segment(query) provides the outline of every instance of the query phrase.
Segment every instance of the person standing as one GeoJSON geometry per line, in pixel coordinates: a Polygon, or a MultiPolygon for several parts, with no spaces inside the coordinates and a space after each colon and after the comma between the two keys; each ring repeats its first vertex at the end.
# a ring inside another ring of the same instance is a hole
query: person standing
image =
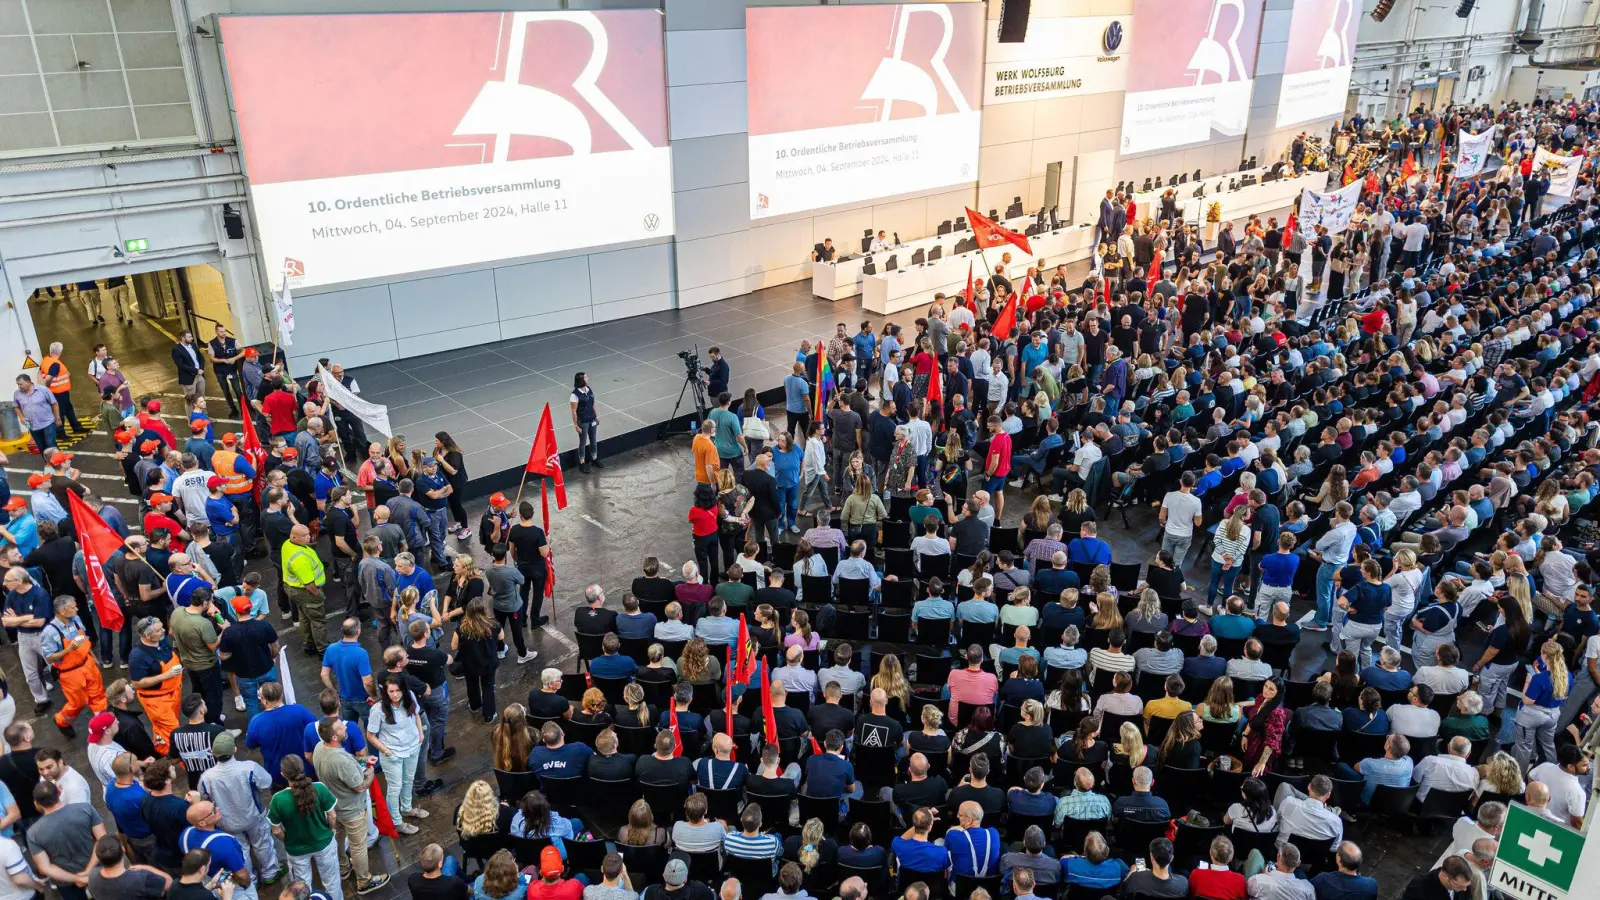
{"type": "Polygon", "coordinates": [[[522,587],[522,619],[535,629],[548,625],[548,617],[541,615],[550,549],[543,529],[534,523],[534,505],[528,501],[522,501],[518,507],[518,522],[510,528],[507,539],[511,552],[510,557],[526,580],[522,587]]]}
{"type": "Polygon", "coordinates": [[[271,787],[274,780],[263,767],[255,762],[235,758],[236,741],[232,733],[223,730],[215,737],[211,750],[218,763],[205,772],[198,781],[198,788],[202,796],[216,805],[219,815],[216,827],[233,836],[252,853],[265,884],[271,884],[279,878],[280,865],[272,838],[273,832],[260,800],[260,792],[271,787]]]}
{"type": "Polygon", "coordinates": [[[494,682],[499,660],[497,646],[503,640],[501,627],[489,616],[481,597],[467,603],[462,621],[452,638],[451,650],[464,669],[469,711],[480,711],[486,725],[493,723],[498,715],[495,706],[494,682]]]}
{"type": "MultiPolygon", "coordinates": [[[[204,696],[208,710],[214,721],[222,722],[224,680],[219,666],[216,652],[220,642],[219,626],[215,620],[219,618],[208,588],[198,588],[190,594],[188,604],[175,610],[172,615],[170,628],[172,645],[189,679],[191,691],[204,696]]],[[[229,625],[224,621],[220,627],[225,630],[229,625]]]]}
{"type": "Polygon", "coordinates": [[[243,844],[230,834],[217,830],[221,815],[216,806],[208,801],[202,800],[191,804],[185,817],[189,825],[179,836],[179,849],[186,855],[196,850],[204,849],[209,855],[206,871],[213,884],[230,879],[233,886],[233,898],[240,900],[256,900],[255,876],[251,868],[249,856],[243,844]]]}
{"type": "Polygon", "coordinates": [[[595,468],[604,468],[598,457],[597,435],[598,421],[595,398],[585,372],[577,372],[574,377],[574,390],[568,399],[574,427],[578,435],[578,458],[580,470],[586,474],[590,472],[591,465],[595,468]]]}
{"type": "Polygon", "coordinates": [[[743,474],[746,445],[739,417],[730,410],[732,395],[725,390],[715,395],[716,408],[710,411],[707,418],[714,423],[713,439],[719,458],[719,465],[723,468],[731,468],[736,477],[743,474]]]}
{"type": "Polygon", "coordinates": [[[235,400],[235,393],[241,399],[247,399],[242,382],[239,377],[238,364],[243,356],[236,340],[222,323],[216,323],[215,328],[215,337],[207,344],[207,351],[224,398],[229,405],[230,416],[238,417],[240,404],[235,400]]]}
{"type": "MultiPolygon", "coordinates": [[[[172,883],[172,877],[149,865],[134,864],[127,856],[122,842],[110,835],[95,840],[93,848],[95,863],[89,873],[87,887],[95,897],[119,900],[164,900],[172,883]]],[[[24,889],[24,894],[17,895],[7,892],[5,896],[27,896],[26,890],[44,891],[44,885],[36,881],[23,862],[20,851],[13,856],[6,844],[16,845],[9,838],[0,841],[0,863],[5,865],[12,883],[24,889]],[[19,872],[13,864],[23,864],[19,872]]]]}
{"type": "Polygon", "coordinates": [[[494,616],[503,630],[509,628],[518,653],[518,664],[525,664],[533,660],[538,654],[527,650],[521,618],[521,599],[518,592],[527,579],[518,568],[507,563],[508,547],[502,543],[491,548],[492,564],[484,576],[491,596],[494,616]]]}
{"type": "Polygon", "coordinates": [[[377,756],[368,756],[365,766],[344,749],[348,724],[343,718],[327,717],[318,722],[317,731],[320,742],[312,752],[312,763],[320,782],[328,788],[335,798],[333,827],[338,844],[347,844],[357,892],[365,895],[389,882],[389,874],[374,875],[370,870],[367,841],[368,827],[368,792],[373,781],[377,756]]]}
{"type": "Polygon", "coordinates": [[[1356,541],[1357,529],[1350,519],[1353,510],[1349,502],[1339,502],[1333,511],[1333,525],[1306,554],[1319,564],[1316,579],[1316,601],[1314,622],[1304,624],[1301,628],[1316,631],[1325,631],[1329,628],[1334,600],[1333,578],[1338,571],[1348,563],[1351,551],[1356,541]]]}
{"type": "Polygon", "coordinates": [[[289,787],[274,794],[268,805],[267,816],[273,834],[282,839],[289,858],[290,879],[310,885],[314,866],[329,900],[343,900],[342,886],[339,874],[339,846],[334,841],[334,833],[336,798],[325,784],[314,782],[306,773],[306,764],[300,756],[285,756],[280,763],[280,774],[289,787]]]}
{"type": "Polygon", "coordinates": [[[93,848],[96,841],[105,836],[103,819],[88,802],[64,803],[56,785],[42,780],[33,790],[33,803],[42,816],[28,828],[28,844],[36,871],[47,878],[55,885],[63,900],[86,900],[93,848]]]}
{"type": "MultiPolygon", "coordinates": [[[[426,514],[429,537],[435,564],[439,569],[449,566],[452,555],[446,551],[445,539],[448,528],[448,502],[454,488],[439,470],[438,460],[433,457],[425,457],[415,479],[415,498],[426,514]]],[[[421,548],[416,548],[420,556],[421,548]]]]}
{"type": "Polygon", "coordinates": [[[77,616],[77,601],[70,596],[60,596],[54,602],[54,618],[41,630],[39,651],[56,670],[58,681],[65,697],[63,707],[54,718],[57,728],[69,738],[77,737],[73,722],[87,708],[97,713],[107,709],[104,685],[82,622],[77,616]]]}
{"type": "Polygon", "coordinates": [[[448,497],[451,514],[455,519],[457,527],[455,536],[460,541],[466,542],[470,540],[471,534],[464,502],[468,481],[463,452],[448,432],[440,431],[435,434],[434,454],[452,490],[448,497]]]}
{"type": "Polygon", "coordinates": [[[161,620],[153,616],[147,616],[136,623],[139,643],[128,656],[129,676],[142,707],[151,721],[154,746],[159,753],[166,755],[172,752],[172,736],[178,727],[183,668],[175,654],[161,620]]]}
{"type": "Polygon", "coordinates": [[[40,652],[41,632],[54,615],[53,605],[48,593],[36,583],[25,568],[18,566],[7,569],[3,581],[6,592],[4,614],[0,616],[0,623],[9,629],[16,629],[18,652],[24,675],[35,702],[35,715],[40,715],[49,710],[52,704],[46,687],[44,655],[40,652]]]}
{"type": "Polygon", "coordinates": [[[455,756],[456,748],[445,745],[449,707],[450,689],[446,674],[449,660],[446,654],[431,644],[431,634],[426,623],[418,621],[408,626],[409,645],[406,651],[406,669],[429,689],[420,699],[428,720],[429,764],[437,765],[455,756]]]}
{"type": "Polygon", "coordinates": [[[186,400],[191,402],[205,393],[205,384],[203,364],[195,343],[195,337],[191,331],[185,330],[180,334],[178,343],[171,348],[171,356],[177,371],[177,379],[186,400]]]}
{"type": "Polygon", "coordinates": [[[427,818],[428,811],[413,807],[414,787],[418,759],[422,753],[423,727],[420,708],[416,698],[407,688],[403,675],[390,674],[386,676],[379,694],[379,703],[373,706],[368,716],[367,729],[368,742],[380,753],[385,773],[386,797],[395,828],[402,835],[416,834],[419,829],[405,818],[427,818]]]}
{"type": "Polygon", "coordinates": [[[796,362],[790,375],[785,378],[784,385],[785,394],[786,432],[792,439],[804,443],[810,419],[810,409],[811,387],[805,376],[805,367],[803,363],[796,362]]]}
{"type": "Polygon", "coordinates": [[[325,621],[325,598],[326,570],[317,552],[313,547],[310,529],[306,525],[296,524],[290,529],[288,542],[283,544],[280,553],[282,564],[282,578],[292,609],[299,611],[305,632],[305,650],[308,655],[321,655],[328,645],[325,621]]]}
{"type": "Polygon", "coordinates": [[[85,428],[76,417],[70,392],[71,388],[71,378],[70,371],[60,358],[63,351],[63,345],[59,342],[54,342],[49,345],[48,352],[40,359],[40,384],[49,390],[59,407],[61,421],[69,428],[80,433],[86,432],[85,428]]]}
{"type": "Polygon", "coordinates": [[[57,399],[48,389],[42,389],[35,385],[31,377],[22,373],[16,377],[17,389],[14,393],[13,400],[19,420],[25,429],[30,432],[37,452],[44,458],[56,445],[57,429],[61,427],[62,418],[57,399]]]}

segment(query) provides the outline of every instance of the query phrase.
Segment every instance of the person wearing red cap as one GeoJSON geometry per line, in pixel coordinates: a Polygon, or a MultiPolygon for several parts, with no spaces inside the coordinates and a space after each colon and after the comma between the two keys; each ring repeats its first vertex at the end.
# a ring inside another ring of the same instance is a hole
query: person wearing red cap
{"type": "Polygon", "coordinates": [[[94,713],[89,722],[87,751],[91,769],[107,788],[117,780],[112,768],[112,763],[118,755],[127,752],[125,748],[115,740],[118,730],[116,717],[109,711],[94,713]]]}
{"type": "Polygon", "coordinates": [[[54,723],[69,739],[77,736],[72,722],[87,708],[99,713],[107,709],[107,699],[99,668],[94,663],[91,646],[81,620],[77,616],[78,609],[76,600],[69,596],[56,597],[54,604],[55,616],[41,631],[39,651],[56,670],[58,683],[65,697],[63,708],[54,716],[54,723]]]}
{"type": "Polygon", "coordinates": [[[157,491],[149,496],[149,510],[144,517],[142,523],[143,532],[147,537],[157,528],[166,528],[173,538],[171,552],[182,552],[187,545],[188,535],[184,527],[171,515],[175,498],[169,494],[157,491]]]}
{"type": "Polygon", "coordinates": [[[489,498],[488,505],[480,521],[479,540],[483,547],[490,548],[507,540],[511,524],[508,510],[512,501],[502,492],[496,492],[489,498]]]}
{"type": "Polygon", "coordinates": [[[194,455],[202,469],[210,470],[216,447],[210,435],[211,431],[211,423],[209,419],[191,419],[189,426],[191,435],[186,441],[182,449],[187,453],[194,455]]]}
{"type": "Polygon", "coordinates": [[[176,448],[180,445],[174,434],[161,417],[162,405],[160,400],[152,399],[145,404],[145,410],[139,413],[137,418],[143,431],[140,436],[141,440],[153,438],[159,439],[168,448],[176,448]]]}
{"type": "Polygon", "coordinates": [[[270,394],[261,400],[254,401],[252,406],[268,418],[268,430],[273,437],[290,437],[296,432],[296,418],[300,411],[294,392],[285,378],[279,380],[270,394]]]}
{"type": "MultiPolygon", "coordinates": [[[[538,872],[540,880],[529,885],[526,894],[527,900],[580,900],[584,892],[584,885],[576,879],[562,879],[565,867],[558,848],[546,845],[541,851],[538,872]]],[[[475,893],[483,890],[475,886],[475,893]]]]}
{"type": "Polygon", "coordinates": [[[32,553],[39,545],[37,521],[29,510],[29,502],[27,498],[14,494],[5,504],[5,509],[11,516],[10,521],[0,527],[0,548],[8,544],[16,547],[21,556],[25,557],[32,553]]]}

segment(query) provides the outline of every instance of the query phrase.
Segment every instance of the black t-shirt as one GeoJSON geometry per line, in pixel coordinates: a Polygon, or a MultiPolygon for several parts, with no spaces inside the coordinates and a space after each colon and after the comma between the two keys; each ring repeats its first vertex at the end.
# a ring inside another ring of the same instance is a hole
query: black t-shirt
{"type": "Polygon", "coordinates": [[[128,599],[129,612],[136,618],[151,615],[160,615],[168,606],[164,593],[165,583],[150,563],[143,559],[123,556],[118,576],[124,586],[124,594],[128,599]],[[155,599],[148,603],[140,601],[142,586],[156,588],[160,592],[155,599]]]}
{"type": "Polygon", "coordinates": [[[206,888],[203,883],[188,884],[175,880],[166,894],[167,900],[216,900],[216,895],[206,888]]]}
{"type": "Polygon", "coordinates": [[[951,526],[950,531],[956,542],[955,552],[965,554],[975,554],[988,546],[989,528],[978,516],[967,516],[951,526]]]}
{"type": "Polygon", "coordinates": [[[219,650],[230,655],[222,664],[224,670],[242,678],[257,678],[269,672],[277,660],[269,647],[278,640],[277,631],[266,620],[244,620],[232,623],[228,628],[224,629],[220,638],[219,650]]]}
{"type": "Polygon", "coordinates": [[[969,801],[977,802],[983,809],[986,818],[999,815],[1004,808],[1005,794],[1000,788],[989,786],[978,788],[968,785],[960,785],[951,790],[948,797],[948,805],[957,808],[963,803],[969,801]]]}
{"type": "Polygon", "coordinates": [[[407,647],[407,671],[429,687],[437,687],[444,683],[447,663],[447,656],[442,650],[426,647],[421,648],[407,647]]]}
{"type": "Polygon", "coordinates": [[[262,527],[271,547],[275,550],[280,550],[283,544],[288,541],[293,524],[286,512],[270,511],[264,514],[262,518],[262,527]]]}
{"type": "MultiPolygon", "coordinates": [[[[809,726],[804,715],[795,708],[785,706],[774,708],[773,713],[780,740],[800,736],[807,733],[809,726]]],[[[761,731],[764,727],[764,720],[760,714],[753,716],[751,726],[753,732],[761,731]]]]}
{"type": "Polygon", "coordinates": [[[213,540],[203,549],[219,573],[219,585],[224,586],[235,586],[240,583],[241,575],[239,567],[238,556],[234,551],[232,545],[226,541],[213,540]]]}
{"type": "Polygon", "coordinates": [[[195,787],[201,774],[216,765],[217,761],[210,748],[215,738],[223,729],[219,723],[204,723],[197,725],[185,724],[175,729],[171,734],[169,757],[181,760],[187,772],[190,786],[195,787]]]}
{"type": "Polygon", "coordinates": [[[648,601],[666,603],[674,601],[675,583],[669,579],[660,577],[651,578],[642,576],[633,580],[631,589],[634,594],[641,602],[648,601]]]}
{"type": "Polygon", "coordinates": [[[793,591],[780,587],[764,587],[757,590],[754,599],[755,605],[767,604],[773,606],[775,610],[780,612],[797,606],[797,600],[793,591]]]}
{"type": "Polygon", "coordinates": [[[519,524],[512,524],[508,534],[508,542],[514,551],[518,566],[541,575],[545,570],[545,561],[540,549],[548,545],[544,529],[534,525],[519,524]]]}
{"type": "Polygon", "coordinates": [[[329,535],[333,554],[340,558],[356,558],[359,554],[359,540],[350,513],[331,504],[326,511],[324,519],[324,529],[329,535]],[[344,539],[346,545],[354,552],[346,555],[333,540],[340,537],[344,539]]]}
{"type": "Polygon", "coordinates": [[[751,775],[746,779],[745,788],[748,795],[785,796],[797,794],[797,789],[794,781],[781,777],[769,779],[763,776],[751,775]]]}
{"type": "MultiPolygon", "coordinates": [[[[155,841],[150,862],[160,868],[172,870],[178,869],[183,855],[179,847],[179,839],[182,831],[188,827],[187,816],[188,802],[181,797],[168,794],[160,796],[146,795],[141,802],[142,816],[154,835],[155,841]]],[[[206,900],[202,897],[195,896],[184,900],[206,900]]]]}
{"type": "Polygon", "coordinates": [[[588,635],[603,635],[616,631],[617,613],[612,610],[583,606],[575,611],[575,629],[577,633],[588,635]]]}
{"type": "Polygon", "coordinates": [[[641,900],[715,900],[716,895],[707,885],[697,882],[691,881],[676,889],[672,889],[663,884],[651,884],[641,895],[641,900]]]}
{"type": "Polygon", "coordinates": [[[811,707],[809,718],[813,734],[825,737],[828,731],[838,729],[843,735],[854,732],[855,716],[851,709],[839,704],[819,703],[811,707]]]}
{"type": "Polygon", "coordinates": [[[10,791],[18,805],[22,818],[27,819],[37,817],[39,813],[32,800],[33,790],[40,780],[35,761],[36,748],[24,750],[16,750],[0,756],[0,783],[4,783],[10,791]]]}
{"type": "Polygon", "coordinates": [[[551,719],[563,717],[570,708],[570,700],[558,693],[548,693],[539,689],[530,692],[525,706],[530,717],[541,719],[551,719]]]}
{"type": "Polygon", "coordinates": [[[652,755],[638,759],[635,768],[635,775],[640,782],[646,784],[688,784],[696,779],[692,762],[686,758],[678,757],[662,760],[652,755]]]}
{"type": "Polygon", "coordinates": [[[897,784],[893,789],[893,801],[904,813],[925,807],[944,807],[948,787],[944,779],[937,775],[932,775],[918,782],[908,781],[897,784]]]}
{"type": "Polygon", "coordinates": [[[442,875],[435,878],[428,878],[418,871],[408,875],[407,887],[412,900],[467,900],[472,893],[466,882],[459,877],[442,875]]]}
{"type": "Polygon", "coordinates": [[[903,740],[904,730],[901,723],[890,717],[867,713],[860,717],[856,728],[854,745],[858,748],[862,747],[888,749],[899,747],[903,740]]]}
{"type": "Polygon", "coordinates": [[[1047,725],[1027,726],[1019,723],[1012,728],[1008,736],[1012,756],[1024,758],[1047,758],[1054,752],[1054,742],[1051,730],[1047,725]]]}
{"type": "Polygon", "coordinates": [[[930,758],[947,756],[950,745],[950,739],[943,735],[927,735],[919,731],[907,734],[908,753],[921,753],[930,758]]]}
{"type": "Polygon", "coordinates": [[[104,878],[99,868],[94,868],[89,874],[89,887],[97,900],[158,900],[165,896],[166,885],[164,879],[154,873],[142,870],[131,869],[114,878],[104,878]]]}
{"type": "Polygon", "coordinates": [[[610,781],[630,781],[633,777],[637,760],[636,756],[632,754],[613,753],[609,756],[596,755],[590,758],[587,764],[587,774],[589,778],[610,781]]]}

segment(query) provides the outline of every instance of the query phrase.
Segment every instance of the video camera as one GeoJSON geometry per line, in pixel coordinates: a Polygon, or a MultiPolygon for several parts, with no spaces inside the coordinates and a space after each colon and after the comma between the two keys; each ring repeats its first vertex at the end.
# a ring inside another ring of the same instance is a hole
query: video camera
{"type": "Polygon", "coordinates": [[[698,355],[698,349],[697,344],[694,350],[681,350],[676,354],[684,363],[688,378],[697,379],[704,370],[698,355]]]}

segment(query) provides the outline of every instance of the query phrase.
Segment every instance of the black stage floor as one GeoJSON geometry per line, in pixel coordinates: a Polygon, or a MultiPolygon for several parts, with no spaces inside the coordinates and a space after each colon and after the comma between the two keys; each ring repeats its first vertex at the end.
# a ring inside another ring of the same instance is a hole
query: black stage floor
{"type": "MultiPolygon", "coordinates": [[[[830,337],[837,322],[847,322],[852,335],[865,320],[879,330],[885,318],[863,311],[859,297],[833,302],[813,297],[809,279],[687,309],[667,311],[521,339],[499,342],[351,370],[366,399],[387,405],[392,427],[414,447],[431,447],[433,433],[447,430],[463,449],[475,492],[515,485],[526,461],[541,410],[549,402],[560,449],[566,454],[577,447],[568,405],[574,372],[585,371],[598,399],[602,456],[656,440],[684,385],[686,369],[676,353],[698,346],[702,362],[708,363],[708,347],[719,346],[731,369],[730,390],[737,396],[754,386],[767,404],[781,399],[781,386],[801,341],[830,337]]],[[[908,310],[895,316],[907,329],[918,313],[908,310]]],[[[693,399],[686,398],[680,418],[693,411],[693,399]]]]}

